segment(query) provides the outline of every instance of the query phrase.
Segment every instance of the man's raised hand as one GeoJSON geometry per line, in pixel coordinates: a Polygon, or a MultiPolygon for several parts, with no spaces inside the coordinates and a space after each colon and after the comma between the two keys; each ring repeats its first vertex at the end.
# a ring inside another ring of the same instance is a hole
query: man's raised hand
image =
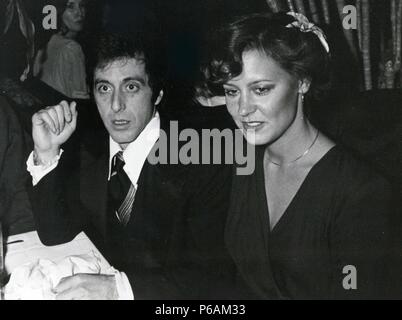
{"type": "Polygon", "coordinates": [[[42,161],[49,161],[59,154],[61,145],[66,142],[75,130],[76,128],[78,114],[76,108],[76,102],[69,103],[65,101],[61,101],[58,105],[48,107],[39,111],[32,116],[32,134],[35,152],[38,158],[42,161]]]}

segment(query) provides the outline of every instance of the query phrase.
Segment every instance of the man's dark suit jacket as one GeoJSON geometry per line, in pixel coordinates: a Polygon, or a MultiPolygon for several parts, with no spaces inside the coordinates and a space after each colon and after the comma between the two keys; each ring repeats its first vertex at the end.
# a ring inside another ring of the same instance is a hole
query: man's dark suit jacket
{"type": "Polygon", "coordinates": [[[0,95],[0,220],[2,221],[3,231],[6,234],[13,234],[31,231],[34,229],[31,207],[25,187],[26,180],[28,179],[28,174],[25,169],[25,162],[26,156],[24,134],[19,119],[17,115],[4,97],[0,95]]]}
{"type": "MultiPolygon", "coordinates": [[[[230,187],[230,167],[221,165],[152,165],[146,161],[140,175],[131,219],[125,228],[120,227],[107,208],[107,187],[109,152],[109,138],[104,129],[98,136],[98,130],[89,130],[85,133],[78,130],[67,145],[63,146],[65,151],[56,169],[44,177],[30,192],[37,227],[40,238],[45,245],[53,245],[69,241],[83,229],[100,249],[113,266],[128,275],[136,299],[194,299],[225,298],[230,296],[230,276],[232,272],[232,266],[224,247],[223,235],[230,187]]],[[[168,128],[168,125],[161,114],[161,128],[168,128]]]]}

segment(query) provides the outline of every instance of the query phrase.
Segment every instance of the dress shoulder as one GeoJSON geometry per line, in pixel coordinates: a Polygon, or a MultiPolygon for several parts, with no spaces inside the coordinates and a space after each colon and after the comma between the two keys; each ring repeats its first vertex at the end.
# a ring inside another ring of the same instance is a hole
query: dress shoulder
{"type": "Polygon", "coordinates": [[[77,51],[81,50],[81,48],[80,44],[76,41],[75,40],[66,38],[59,35],[53,35],[50,41],[49,40],[49,45],[62,49],[77,50],[77,51]]]}
{"type": "Polygon", "coordinates": [[[343,184],[341,186],[346,192],[350,191],[357,190],[365,186],[366,188],[370,186],[373,188],[377,188],[377,191],[389,191],[391,188],[391,184],[377,169],[368,162],[355,156],[341,146],[337,146],[332,150],[332,159],[330,159],[330,164],[333,169],[333,173],[332,174],[336,180],[343,184]]]}

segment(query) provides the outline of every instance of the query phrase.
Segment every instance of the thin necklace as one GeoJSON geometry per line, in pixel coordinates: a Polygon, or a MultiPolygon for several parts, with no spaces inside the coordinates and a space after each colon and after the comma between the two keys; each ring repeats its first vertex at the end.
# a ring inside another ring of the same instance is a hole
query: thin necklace
{"type": "Polygon", "coordinates": [[[318,138],[319,134],[319,130],[317,128],[317,133],[313,141],[309,147],[304,151],[304,153],[299,156],[295,159],[289,162],[285,163],[279,163],[272,161],[268,156],[267,159],[268,161],[273,164],[277,166],[279,166],[288,165],[293,163],[297,161],[309,153],[309,152],[316,142],[318,138]]]}

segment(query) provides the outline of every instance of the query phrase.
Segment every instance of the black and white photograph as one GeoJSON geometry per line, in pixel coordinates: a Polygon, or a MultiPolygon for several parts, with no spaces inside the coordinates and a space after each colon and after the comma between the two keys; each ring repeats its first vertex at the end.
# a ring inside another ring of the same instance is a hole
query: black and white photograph
{"type": "Polygon", "coordinates": [[[148,313],[152,319],[230,316],[237,318],[252,316],[247,300],[402,300],[402,0],[0,0],[0,300],[154,300],[148,313]]]}

